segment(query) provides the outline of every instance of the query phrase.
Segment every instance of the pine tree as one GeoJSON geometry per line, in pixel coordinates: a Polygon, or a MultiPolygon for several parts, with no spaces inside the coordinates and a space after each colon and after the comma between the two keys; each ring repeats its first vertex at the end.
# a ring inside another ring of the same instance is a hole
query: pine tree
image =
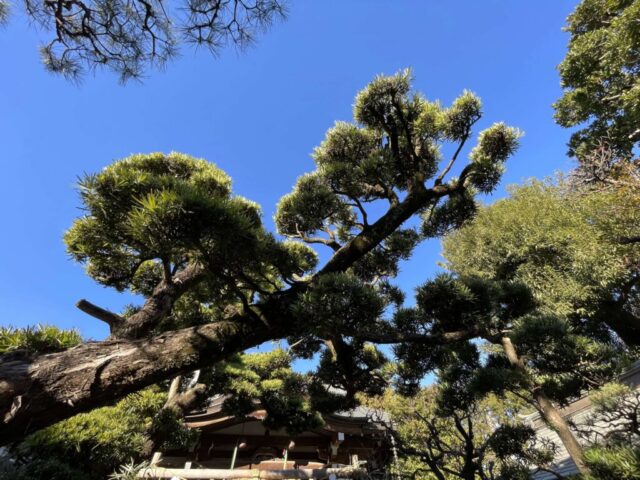
{"type": "Polygon", "coordinates": [[[60,353],[43,356],[25,355],[3,360],[0,366],[1,439],[6,442],[84,410],[101,406],[154,383],[226,360],[235,354],[266,341],[286,338],[307,356],[320,351],[327,376],[350,395],[381,383],[381,357],[365,334],[377,331],[383,343],[412,342],[435,345],[470,337],[474,332],[406,332],[380,316],[402,300],[402,293],[391,283],[400,260],[409,258],[416,245],[427,237],[457,226],[474,213],[474,192],[491,192],[497,185],[506,161],[517,149],[519,132],[499,122],[481,132],[464,168],[456,165],[482,113],[480,99],[467,91],[446,108],[412,91],[409,71],[392,76],[379,76],[356,96],[353,123],[336,123],[314,153],[316,170],[299,178],[294,190],[280,201],[275,219],[280,234],[290,238],[282,241],[264,229],[257,205],[232,193],[229,177],[212,163],[179,154],[133,155],[81,180],[79,189],[85,212],[64,236],[71,255],[86,266],[87,274],[102,285],[143,294],[146,302],[119,315],[83,300],[78,305],[86,312],[110,325],[111,335],[107,341],[86,343],[60,353]],[[309,245],[327,246],[333,253],[324,265],[316,269],[317,257],[309,245]],[[442,145],[451,143],[453,156],[443,159],[442,145]],[[412,227],[411,219],[421,220],[422,228],[412,227]]]}

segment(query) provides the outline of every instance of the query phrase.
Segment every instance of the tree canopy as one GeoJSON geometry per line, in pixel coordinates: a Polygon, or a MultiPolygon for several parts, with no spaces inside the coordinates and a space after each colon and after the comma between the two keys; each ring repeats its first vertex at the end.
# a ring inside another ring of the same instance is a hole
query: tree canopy
{"type": "MultiPolygon", "coordinates": [[[[295,435],[322,425],[324,414],[364,405],[383,410],[390,441],[404,456],[398,467],[426,480],[500,480],[529,478],[533,470],[546,470],[555,453],[518,414],[533,410],[558,436],[584,480],[637,478],[640,463],[639,394],[611,382],[637,356],[640,341],[640,160],[635,158],[640,140],[640,2],[632,0],[583,0],[568,18],[569,50],[559,68],[564,96],[554,105],[558,124],[574,128],[568,154],[578,159],[578,167],[565,179],[530,181],[509,190],[509,197],[483,207],[477,196],[492,193],[519,145],[520,131],[499,121],[475,133],[484,111],[478,95],[466,90],[447,107],[413,90],[411,71],[376,77],[355,96],[352,120],[335,122],[312,152],[315,169],[302,175],[277,204],[273,233],[264,225],[260,206],[233,191],[231,179],[217,164],[179,152],[135,154],[81,177],[78,183],[82,212],[63,236],[69,255],[101,286],[137,295],[142,301],[117,313],[80,298],[76,307],[110,327],[107,340],[85,342],[78,333],[49,326],[21,329],[0,327],[0,441],[14,457],[0,471],[15,478],[103,478],[124,461],[136,462],[163,448],[187,447],[198,434],[180,422],[185,414],[219,394],[225,414],[244,416],[260,405],[265,427],[295,435]],[[394,279],[421,242],[442,237],[446,272],[424,280],[409,303],[394,279]],[[574,424],[560,409],[588,393],[594,411],[583,425],[574,424]],[[304,374],[293,371],[292,360],[316,359],[314,369],[304,374]],[[280,344],[266,354],[246,352],[270,340],[280,344]],[[393,360],[379,346],[392,344],[393,360]],[[434,374],[435,384],[424,388],[426,376],[434,374]]],[[[189,0],[178,6],[155,0],[25,0],[26,15],[54,35],[41,51],[46,68],[73,79],[100,66],[116,72],[122,82],[142,76],[148,68],[163,67],[178,51],[181,42],[207,46],[215,55],[226,45],[244,47],[286,13],[284,0],[189,0]]],[[[0,23],[8,21],[8,2],[0,0],[0,23]]]]}
{"type": "Polygon", "coordinates": [[[630,346],[637,345],[640,338],[640,325],[637,314],[639,244],[628,241],[637,235],[639,197],[633,190],[621,189],[610,191],[573,191],[565,181],[561,180],[557,184],[535,181],[523,186],[512,188],[510,197],[480,210],[475,220],[447,237],[442,244],[447,268],[461,275],[507,280],[517,280],[529,287],[545,312],[595,322],[605,322],[630,346]]]}
{"type": "MultiPolygon", "coordinates": [[[[176,152],[132,155],[79,180],[83,213],[64,235],[68,251],[100,285],[141,295],[145,302],[116,313],[80,299],[78,308],[111,327],[108,340],[83,343],[69,349],[7,348],[0,369],[1,430],[5,442],[87,410],[111,404],[129,394],[172,379],[169,394],[143,429],[143,450],[154,449],[168,441],[171,426],[188,410],[214,392],[230,394],[224,408],[242,415],[259,399],[268,411],[267,422],[297,433],[322,422],[318,414],[356,406],[361,395],[380,396],[392,379],[401,394],[416,394],[421,379],[430,372],[438,372],[438,414],[473,423],[476,410],[491,395],[515,397],[535,408],[559,436],[582,473],[589,473],[582,447],[558,407],[611,379],[625,363],[625,346],[637,345],[637,242],[632,240],[637,221],[637,196],[634,189],[574,190],[568,185],[534,183],[513,191],[513,198],[479,209],[475,195],[494,191],[507,160],[517,149],[520,131],[497,122],[480,132],[464,166],[456,166],[483,112],[479,98],[467,90],[447,108],[412,91],[409,70],[391,76],[378,76],[355,97],[353,122],[337,122],[314,151],[315,170],[299,177],[292,191],[281,198],[274,219],[279,237],[264,228],[259,205],[233,193],[230,178],[213,163],[176,152]],[[404,306],[404,293],[393,283],[401,261],[409,258],[418,243],[443,235],[450,274],[441,274],[418,287],[414,306],[404,306]],[[249,356],[240,353],[269,340],[287,339],[292,351],[249,356]],[[291,357],[319,357],[317,369],[306,377],[290,371],[291,357]],[[378,344],[393,344],[398,366],[391,370],[378,344]],[[315,247],[327,248],[331,257],[320,267],[315,247]],[[184,382],[195,371],[194,381],[184,382]]],[[[522,472],[537,456],[530,448],[531,434],[519,426],[506,421],[504,441],[515,439],[497,471],[522,472]]],[[[476,452],[460,462],[460,478],[495,475],[479,463],[486,453],[499,458],[501,446],[489,433],[479,447],[474,440],[462,447],[476,452]]]]}
{"type": "Polygon", "coordinates": [[[640,15],[640,4],[633,0],[583,0],[569,17],[566,29],[571,35],[567,54],[559,68],[564,93],[561,99],[555,103],[556,119],[560,125],[567,127],[581,127],[571,135],[568,154],[580,158],[588,154],[603,141],[608,141],[617,157],[629,157],[640,142],[640,89],[640,29],[637,20],[640,15]]]}
{"type": "Polygon", "coordinates": [[[388,389],[384,395],[366,400],[372,416],[386,418],[387,426],[394,438],[399,455],[398,464],[391,467],[394,474],[423,480],[476,479],[488,480],[527,479],[536,468],[544,468],[552,456],[553,450],[547,446],[536,444],[534,430],[523,424],[518,415],[523,403],[513,396],[505,399],[492,395],[469,402],[462,408],[449,408],[444,404],[448,398],[439,385],[422,388],[416,395],[406,397],[388,389]]]}

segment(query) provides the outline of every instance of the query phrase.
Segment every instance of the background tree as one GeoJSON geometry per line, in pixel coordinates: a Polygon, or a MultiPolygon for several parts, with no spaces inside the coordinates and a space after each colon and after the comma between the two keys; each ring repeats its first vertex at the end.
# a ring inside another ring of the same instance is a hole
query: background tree
{"type": "MultiPolygon", "coordinates": [[[[557,122],[566,127],[585,126],[571,135],[569,154],[578,158],[578,165],[571,175],[571,183],[580,190],[619,190],[625,195],[638,195],[640,191],[640,161],[637,157],[637,147],[640,140],[640,85],[638,48],[640,44],[640,30],[636,21],[640,11],[640,2],[633,0],[606,2],[595,0],[584,0],[569,17],[567,29],[571,35],[568,53],[559,68],[565,94],[555,105],[557,122]]],[[[633,235],[620,239],[624,243],[640,242],[640,233],[636,231],[633,235]]]]}
{"type": "Polygon", "coordinates": [[[534,407],[546,423],[556,432],[580,471],[587,474],[588,470],[583,460],[583,450],[569,424],[559,413],[560,406],[580,397],[583,391],[598,387],[611,379],[621,368],[618,345],[607,331],[588,324],[575,324],[565,316],[545,314],[537,305],[526,286],[510,281],[499,281],[441,275],[426,283],[417,290],[415,308],[399,310],[394,319],[399,328],[418,336],[422,332],[466,332],[467,338],[451,344],[442,344],[438,347],[403,344],[396,344],[395,351],[401,363],[399,371],[404,391],[414,391],[426,372],[437,371],[448,395],[443,404],[452,407],[459,405],[463,407],[467,395],[481,396],[490,393],[502,394],[508,391],[534,407]],[[484,358],[480,355],[479,342],[470,339],[484,340],[488,346],[488,353],[484,358]]]}
{"type": "MultiPolygon", "coordinates": [[[[253,43],[257,34],[269,28],[273,22],[284,18],[286,14],[286,2],[281,0],[187,0],[180,4],[166,3],[160,0],[26,0],[25,9],[28,16],[34,23],[53,33],[53,38],[41,48],[41,56],[45,66],[49,71],[61,74],[68,78],[76,79],[87,70],[104,67],[118,74],[121,82],[141,77],[149,67],[163,67],[178,51],[180,43],[189,43],[206,46],[215,56],[225,46],[234,45],[242,49],[253,43]]],[[[0,23],[6,22],[9,16],[9,2],[0,0],[0,23]]]]}
{"type": "MultiPolygon", "coordinates": [[[[404,223],[422,214],[424,231],[458,225],[472,214],[474,191],[490,192],[499,181],[505,160],[517,149],[518,131],[499,122],[481,132],[467,162],[456,178],[450,173],[472,133],[472,126],[482,117],[479,98],[466,91],[448,109],[412,91],[409,71],[389,77],[379,76],[356,97],[353,123],[337,123],[314,154],[317,170],[300,178],[293,192],[281,199],[275,221],[280,232],[299,241],[279,241],[262,227],[258,206],[231,193],[229,178],[213,164],[179,154],[138,155],[119,161],[80,182],[85,214],[76,221],[65,237],[71,255],[86,265],[88,275],[107,287],[138,292],[146,297],[144,304],[119,315],[83,301],[80,308],[111,326],[110,340],[86,343],[60,353],[13,357],[0,363],[0,408],[4,417],[0,430],[4,443],[85,410],[101,406],[157,382],[229,359],[232,355],[269,340],[288,338],[305,354],[323,353],[346,387],[376,385],[381,359],[364,335],[388,308],[401,301],[401,293],[389,283],[399,264],[425,236],[404,223]],[[314,270],[317,261],[314,252],[302,242],[328,246],[334,253],[320,269],[314,270]],[[442,144],[452,142],[454,155],[443,161],[442,144]],[[376,202],[376,217],[367,207],[376,202]]],[[[382,343],[415,341],[427,345],[469,338],[472,332],[404,332],[391,322],[383,322],[382,343]]]]}
{"type": "Polygon", "coordinates": [[[636,0],[583,0],[569,17],[566,29],[571,35],[567,55],[559,67],[564,95],[554,106],[556,110],[556,119],[560,125],[567,127],[585,126],[572,134],[569,144],[569,155],[582,159],[606,139],[615,154],[615,158],[630,158],[640,141],[640,64],[640,29],[637,20],[640,15],[640,3],[636,0]]]}
{"type": "Polygon", "coordinates": [[[518,414],[524,404],[515,397],[501,398],[494,395],[479,398],[472,395],[452,406],[444,403],[452,392],[447,392],[448,385],[436,385],[420,389],[416,395],[406,396],[387,390],[383,396],[368,399],[367,405],[371,407],[374,416],[380,411],[394,440],[399,454],[399,473],[403,476],[427,480],[470,479],[528,479],[531,471],[537,468],[544,469],[546,464],[553,456],[552,451],[536,444],[533,430],[520,422],[518,414]]]}
{"type": "MultiPolygon", "coordinates": [[[[575,189],[584,191],[613,190],[619,190],[628,195],[640,195],[640,159],[624,158],[617,157],[605,138],[588,153],[581,157],[580,164],[571,172],[570,182],[575,189]]],[[[640,241],[640,237],[626,240],[640,241]]]]}
{"type": "Polygon", "coordinates": [[[611,383],[604,386],[599,390],[591,394],[592,411],[584,424],[578,426],[579,433],[585,440],[589,446],[585,453],[585,459],[593,473],[593,479],[612,480],[617,479],[630,480],[640,477],[640,392],[631,390],[630,386],[615,383],[611,383]]]}
{"type": "Polygon", "coordinates": [[[517,280],[530,288],[544,312],[554,315],[569,316],[575,324],[583,322],[605,323],[629,346],[637,346],[640,341],[640,317],[638,313],[638,262],[640,254],[637,243],[630,241],[637,233],[640,197],[631,190],[621,189],[598,191],[575,191],[560,179],[557,184],[546,182],[532,182],[524,186],[511,188],[510,197],[480,209],[474,221],[446,237],[443,243],[443,255],[448,269],[460,275],[502,280],[517,280]]]}

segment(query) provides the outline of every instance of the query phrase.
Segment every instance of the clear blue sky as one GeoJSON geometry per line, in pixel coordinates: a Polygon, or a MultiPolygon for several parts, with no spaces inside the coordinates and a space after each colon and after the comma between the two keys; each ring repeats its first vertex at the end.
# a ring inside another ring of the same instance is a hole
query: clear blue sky
{"type": "MultiPolygon", "coordinates": [[[[521,150],[509,163],[502,187],[489,201],[504,195],[504,186],[529,177],[543,177],[572,166],[564,152],[569,133],[553,123],[551,103],[560,96],[559,79],[555,67],[565,54],[568,35],[560,30],[577,1],[546,0],[533,2],[501,0],[432,1],[422,0],[291,0],[289,19],[259,38],[257,45],[241,55],[230,48],[217,60],[204,51],[188,49],[163,72],[152,72],[143,84],[118,85],[116,76],[106,73],[90,76],[78,86],[46,73],[39,61],[37,46],[48,35],[29,26],[16,0],[12,21],[0,34],[0,137],[2,145],[0,203],[0,324],[20,326],[42,322],[77,328],[87,337],[99,339],[107,334],[105,326],[75,309],[74,304],[80,297],[116,311],[132,299],[96,285],[66,255],[61,235],[80,212],[74,181],[79,174],[96,171],[113,161],[133,153],[177,150],[215,162],[232,176],[236,192],[260,203],[269,229],[277,200],[290,190],[297,176],[313,168],[309,154],[335,120],[349,120],[354,94],[378,73],[392,73],[407,66],[413,67],[416,87],[428,97],[448,103],[466,87],[480,95],[484,102],[484,125],[503,120],[526,131],[521,150]]],[[[411,262],[404,264],[399,283],[409,290],[435,272],[439,244],[432,242],[418,249],[411,262]]]]}

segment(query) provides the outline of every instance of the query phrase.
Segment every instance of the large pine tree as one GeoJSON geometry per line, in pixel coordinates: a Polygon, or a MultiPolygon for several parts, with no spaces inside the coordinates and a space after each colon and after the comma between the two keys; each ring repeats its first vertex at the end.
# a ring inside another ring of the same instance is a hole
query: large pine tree
{"type": "Polygon", "coordinates": [[[82,300],[79,305],[85,312],[109,324],[112,333],[106,341],[87,342],[63,352],[41,355],[15,352],[3,358],[0,367],[0,409],[3,415],[0,434],[4,443],[82,411],[105,405],[145,386],[225,360],[236,353],[269,340],[288,338],[308,354],[324,350],[322,365],[332,365],[330,378],[352,396],[378,376],[379,357],[367,342],[433,345],[475,337],[478,329],[468,325],[452,325],[452,330],[424,328],[416,332],[382,316],[386,309],[401,302],[402,293],[390,283],[401,259],[407,259],[420,241],[460,225],[475,212],[474,193],[492,191],[498,183],[506,161],[517,148],[519,132],[499,122],[482,131],[463,166],[458,166],[482,114],[480,100],[467,91],[446,108],[412,91],[409,71],[388,77],[379,76],[356,96],[353,123],[336,123],[314,153],[316,170],[299,178],[293,192],[282,198],[275,218],[279,233],[290,239],[281,241],[262,227],[258,205],[232,193],[229,177],[212,163],[175,153],[131,156],[81,180],[80,189],[85,214],[75,222],[65,237],[71,255],[86,266],[87,274],[102,285],[143,294],[144,304],[119,314],[82,300]],[[317,257],[309,245],[327,246],[333,254],[325,264],[316,269],[317,257]],[[453,153],[445,159],[442,146],[448,143],[453,153]]]}

